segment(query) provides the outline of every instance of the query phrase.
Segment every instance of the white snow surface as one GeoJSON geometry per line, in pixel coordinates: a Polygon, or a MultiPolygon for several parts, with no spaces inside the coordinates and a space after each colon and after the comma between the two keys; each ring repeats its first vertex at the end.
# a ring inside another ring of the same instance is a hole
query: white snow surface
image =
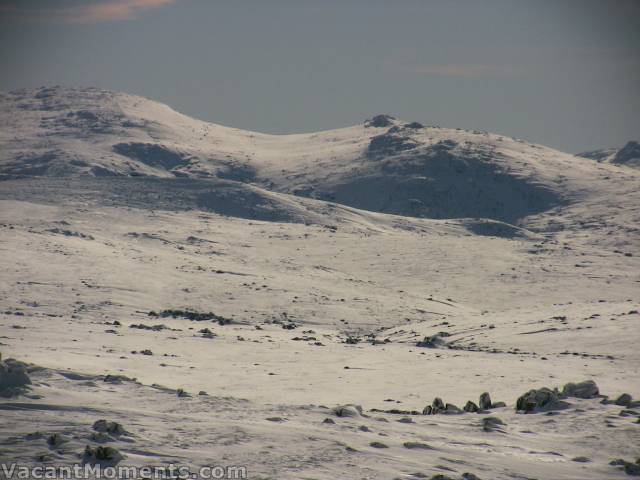
{"type": "Polygon", "coordinates": [[[386,117],[349,128],[309,134],[264,135],[197,121],[144,98],[101,90],[54,87],[0,94],[0,353],[26,363],[31,382],[22,392],[0,400],[0,461],[16,460],[29,465],[69,465],[79,462],[85,446],[98,447],[92,426],[99,418],[120,423],[128,433],[106,441],[124,455],[121,465],[243,465],[252,479],[419,479],[441,474],[457,480],[469,471],[482,479],[628,479],[622,468],[608,464],[619,457],[634,463],[640,455],[640,407],[602,403],[602,398],[567,399],[568,408],[547,413],[515,413],[516,398],[530,389],[594,379],[603,395],[640,397],[640,170],[607,162],[597,162],[501,135],[418,125],[386,117]],[[484,413],[421,415],[436,396],[460,408],[486,391],[507,405],[484,413]],[[166,310],[213,312],[228,322],[154,315],[166,310]],[[347,404],[362,405],[363,416],[337,417],[330,408],[347,404]],[[498,430],[483,430],[483,419],[492,416],[505,422],[498,430]],[[419,340],[440,333],[437,348],[417,347],[419,340]],[[67,441],[53,447],[46,439],[57,432],[67,441]],[[129,379],[110,384],[108,375],[124,375],[129,379]],[[164,325],[155,331],[135,327],[164,325]]]}

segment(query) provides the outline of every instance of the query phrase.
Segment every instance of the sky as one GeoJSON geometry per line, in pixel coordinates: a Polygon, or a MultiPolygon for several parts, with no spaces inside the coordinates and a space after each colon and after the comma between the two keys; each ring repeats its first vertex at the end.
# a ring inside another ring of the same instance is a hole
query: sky
{"type": "Polygon", "coordinates": [[[350,126],[382,112],[407,120],[448,127],[484,130],[520,138],[572,152],[615,146],[640,138],[640,0],[0,0],[0,91],[54,85],[91,86],[141,95],[165,103],[187,115],[224,125],[270,133],[308,132],[350,126]]]}

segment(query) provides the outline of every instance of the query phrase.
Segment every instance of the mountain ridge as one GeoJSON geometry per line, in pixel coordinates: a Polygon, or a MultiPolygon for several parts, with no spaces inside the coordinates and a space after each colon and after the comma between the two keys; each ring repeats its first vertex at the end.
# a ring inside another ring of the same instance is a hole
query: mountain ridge
{"type": "MultiPolygon", "coordinates": [[[[586,204],[601,218],[620,214],[616,211],[599,213],[604,200],[616,195],[635,211],[639,202],[633,185],[639,178],[636,171],[608,163],[589,163],[576,156],[522,140],[485,132],[427,126],[380,114],[351,127],[304,134],[271,135],[226,127],[190,118],[160,103],[133,95],[92,88],[46,87],[0,93],[0,179],[44,177],[142,177],[213,180],[216,188],[236,192],[246,188],[219,182],[225,180],[276,193],[310,198],[373,212],[428,219],[483,218],[539,231],[549,228],[548,212],[567,211],[586,204]]],[[[253,198],[248,190],[243,196],[253,198]]]]}

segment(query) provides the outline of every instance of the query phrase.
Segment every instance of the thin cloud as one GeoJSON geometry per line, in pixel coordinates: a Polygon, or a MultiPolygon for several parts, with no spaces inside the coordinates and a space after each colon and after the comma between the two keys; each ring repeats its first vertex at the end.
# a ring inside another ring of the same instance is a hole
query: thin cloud
{"type": "Polygon", "coordinates": [[[521,72],[521,68],[513,66],[490,65],[482,64],[450,64],[446,65],[433,65],[415,66],[410,69],[415,73],[431,76],[470,78],[481,78],[486,77],[493,78],[518,76],[521,72]]]}
{"type": "Polygon", "coordinates": [[[139,11],[165,6],[175,2],[177,0],[98,0],[100,1],[85,2],[78,5],[63,5],[55,7],[45,8],[36,7],[32,8],[16,6],[0,6],[0,17],[4,20],[23,22],[80,24],[128,20],[134,18],[139,11]]]}

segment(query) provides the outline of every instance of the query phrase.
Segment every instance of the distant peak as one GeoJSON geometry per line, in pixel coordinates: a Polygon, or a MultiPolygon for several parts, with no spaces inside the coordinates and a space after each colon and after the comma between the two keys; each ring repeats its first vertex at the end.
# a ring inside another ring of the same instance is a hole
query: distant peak
{"type": "Polygon", "coordinates": [[[640,157],[640,144],[636,141],[629,141],[626,145],[617,152],[612,161],[612,163],[619,164],[628,164],[635,163],[640,157]]]}
{"type": "Polygon", "coordinates": [[[382,128],[392,126],[397,119],[396,117],[386,114],[379,114],[365,121],[365,127],[369,127],[382,128]]]}

